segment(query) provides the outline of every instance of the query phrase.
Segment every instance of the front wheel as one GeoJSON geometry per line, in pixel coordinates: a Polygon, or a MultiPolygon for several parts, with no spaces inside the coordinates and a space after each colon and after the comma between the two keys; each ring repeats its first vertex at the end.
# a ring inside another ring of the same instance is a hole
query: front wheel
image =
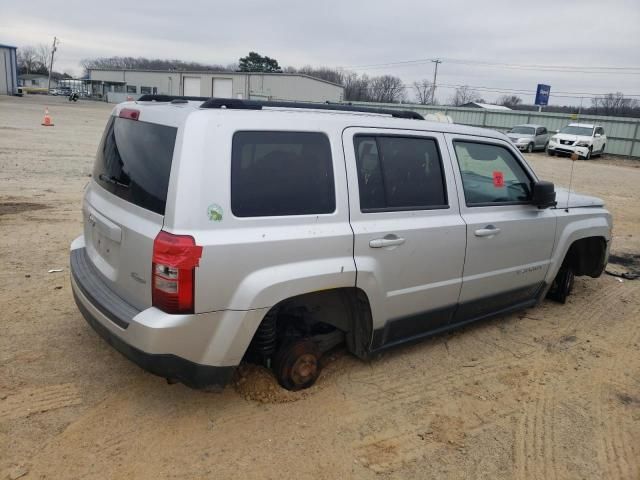
{"type": "Polygon", "coordinates": [[[574,274],[571,268],[567,266],[563,266],[557,274],[547,295],[548,298],[563,304],[565,304],[567,298],[573,289],[574,281],[574,274]]]}
{"type": "Polygon", "coordinates": [[[589,147],[589,149],[587,153],[584,157],[584,160],[590,160],[592,155],[592,147],[589,147]]]}
{"type": "Polygon", "coordinates": [[[534,147],[533,143],[529,143],[526,149],[526,153],[532,153],[534,149],[534,147]]]}
{"type": "Polygon", "coordinates": [[[280,385],[287,390],[295,391],[305,389],[310,387],[314,384],[318,377],[320,372],[320,361],[321,353],[317,344],[311,340],[307,339],[301,339],[286,343],[279,349],[274,359],[273,370],[280,385]]]}
{"type": "Polygon", "coordinates": [[[547,149],[546,151],[549,156],[555,156],[555,152],[551,150],[547,149]]]}

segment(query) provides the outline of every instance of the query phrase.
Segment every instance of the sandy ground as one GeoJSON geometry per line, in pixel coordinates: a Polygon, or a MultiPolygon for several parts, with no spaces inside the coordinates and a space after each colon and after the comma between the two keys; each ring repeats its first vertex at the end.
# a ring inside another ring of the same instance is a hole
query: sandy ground
{"type": "MultiPolygon", "coordinates": [[[[574,294],[566,306],[547,302],[535,309],[480,324],[391,352],[369,364],[337,351],[314,388],[298,394],[281,391],[267,372],[248,366],[222,394],[208,394],[170,384],[141,370],[109,347],[86,324],[73,303],[68,280],[68,244],[80,231],[80,198],[110,106],[86,102],[71,104],[61,99],[0,97],[0,472],[0,478],[96,479],[149,478],[337,478],[640,479],[640,281],[622,281],[607,275],[597,279],[578,279],[574,294]],[[41,127],[44,101],[48,102],[56,127],[41,127]],[[46,273],[60,267],[62,273],[46,273]]],[[[603,197],[615,216],[614,251],[619,254],[640,254],[640,171],[632,162],[607,159],[575,163],[574,188],[603,197]]],[[[567,186],[571,161],[534,154],[528,157],[540,176],[567,186]]]]}

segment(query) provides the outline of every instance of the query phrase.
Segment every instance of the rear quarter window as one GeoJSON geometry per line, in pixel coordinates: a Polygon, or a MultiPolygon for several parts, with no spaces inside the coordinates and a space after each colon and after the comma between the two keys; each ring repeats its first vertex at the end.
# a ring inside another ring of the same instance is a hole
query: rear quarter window
{"type": "Polygon", "coordinates": [[[98,149],[93,174],[95,181],[108,191],[129,202],[164,216],[171,167],[177,132],[177,128],[169,126],[111,116],[98,149]]]}
{"type": "Polygon", "coordinates": [[[335,201],[334,178],[330,145],[327,137],[324,133],[299,132],[246,131],[235,133],[233,138],[231,176],[231,205],[233,214],[238,217],[249,217],[326,214],[335,212],[335,201]]]}

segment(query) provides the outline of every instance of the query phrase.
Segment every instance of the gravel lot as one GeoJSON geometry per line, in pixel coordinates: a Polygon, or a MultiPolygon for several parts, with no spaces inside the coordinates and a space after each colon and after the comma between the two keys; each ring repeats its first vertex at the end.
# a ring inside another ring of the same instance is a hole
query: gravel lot
{"type": "MultiPolygon", "coordinates": [[[[605,275],[598,279],[579,279],[567,306],[546,302],[541,307],[479,324],[395,351],[367,364],[339,351],[334,355],[316,386],[302,393],[283,392],[265,370],[243,367],[235,383],[220,394],[205,394],[145,373],[119,355],[89,328],[74,305],[68,280],[68,244],[81,232],[80,201],[110,105],[33,96],[21,98],[0,97],[0,328],[0,478],[114,478],[332,478],[640,479],[640,283],[605,275]],[[41,127],[44,102],[48,103],[56,127],[41,127]],[[62,273],[47,273],[61,267],[62,273]]],[[[640,253],[640,163],[607,158],[575,163],[574,189],[604,198],[615,218],[613,253],[623,256],[640,253]]],[[[571,161],[535,154],[527,156],[540,176],[566,187],[571,161]]]]}

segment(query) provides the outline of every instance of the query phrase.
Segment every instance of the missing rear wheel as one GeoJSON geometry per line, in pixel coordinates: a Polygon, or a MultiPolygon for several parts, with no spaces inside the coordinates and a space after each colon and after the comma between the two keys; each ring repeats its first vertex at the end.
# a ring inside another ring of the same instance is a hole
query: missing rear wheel
{"type": "Polygon", "coordinates": [[[287,390],[295,391],[308,388],[314,384],[318,377],[320,372],[320,359],[321,353],[316,343],[308,339],[300,339],[282,345],[275,356],[273,366],[273,370],[280,385],[287,390]]]}

